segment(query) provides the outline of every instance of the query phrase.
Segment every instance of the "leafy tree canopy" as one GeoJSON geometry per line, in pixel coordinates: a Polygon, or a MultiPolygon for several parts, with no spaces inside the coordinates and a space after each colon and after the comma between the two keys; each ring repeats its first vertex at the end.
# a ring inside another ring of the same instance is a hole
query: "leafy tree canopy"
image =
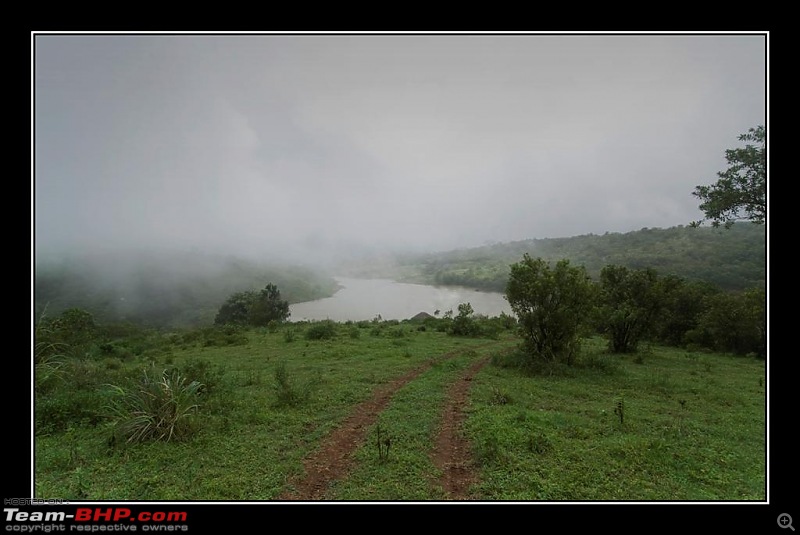
{"type": "Polygon", "coordinates": [[[601,272],[600,281],[599,312],[600,316],[599,327],[608,337],[610,351],[624,353],[635,351],[640,340],[651,332],[662,305],[662,287],[659,283],[657,273],[652,269],[631,270],[624,266],[608,265],[601,272]]]}
{"type": "Polygon", "coordinates": [[[259,292],[251,291],[234,293],[221,306],[215,318],[215,324],[220,325],[231,324],[261,326],[265,326],[272,321],[285,321],[290,314],[288,301],[282,299],[280,292],[276,286],[270,283],[259,292]]]}
{"type": "MultiPolygon", "coordinates": [[[[728,228],[737,220],[745,219],[762,225],[766,218],[766,135],[764,126],[758,126],[739,136],[740,141],[749,142],[742,148],[726,150],[726,159],[729,165],[728,169],[718,173],[719,179],[715,184],[697,186],[693,194],[701,200],[700,208],[704,213],[706,220],[711,220],[713,226],[718,227],[722,222],[728,228]]],[[[701,222],[694,222],[695,227],[701,222]]]]}
{"type": "Polygon", "coordinates": [[[524,341],[524,348],[533,360],[548,361],[562,361],[570,365],[577,351],[581,326],[586,320],[594,304],[594,286],[583,267],[572,267],[568,260],[558,261],[553,268],[542,258],[533,259],[526,252],[522,261],[512,265],[505,296],[518,319],[524,341]]]}

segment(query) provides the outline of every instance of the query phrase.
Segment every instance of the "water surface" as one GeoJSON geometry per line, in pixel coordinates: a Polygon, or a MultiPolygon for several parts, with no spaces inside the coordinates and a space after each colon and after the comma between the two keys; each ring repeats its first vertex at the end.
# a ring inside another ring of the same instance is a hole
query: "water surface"
{"type": "Polygon", "coordinates": [[[457,316],[459,303],[469,302],[476,314],[496,316],[503,312],[511,315],[511,310],[503,294],[496,292],[485,292],[463,287],[447,286],[436,286],[402,283],[387,279],[360,279],[336,277],[336,281],[343,287],[331,297],[318,300],[294,304],[290,306],[291,315],[289,319],[293,321],[330,319],[336,321],[351,321],[370,320],[380,315],[382,319],[408,319],[421,312],[426,312],[432,315],[438,310],[440,316],[451,309],[457,316]]]}

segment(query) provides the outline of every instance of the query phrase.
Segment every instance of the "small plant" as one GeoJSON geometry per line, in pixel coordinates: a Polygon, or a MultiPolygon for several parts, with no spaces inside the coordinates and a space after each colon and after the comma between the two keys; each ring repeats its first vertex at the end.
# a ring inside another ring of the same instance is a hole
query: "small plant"
{"type": "Polygon", "coordinates": [[[64,359],[60,355],[52,354],[40,356],[36,359],[35,370],[35,390],[37,395],[43,394],[52,390],[55,384],[64,378],[64,373],[62,369],[64,365],[64,359]]]}
{"type": "Polygon", "coordinates": [[[259,385],[262,383],[261,374],[257,371],[253,370],[249,370],[244,376],[243,382],[243,386],[248,386],[259,385]]]}
{"type": "Polygon", "coordinates": [[[314,383],[312,381],[300,386],[295,385],[289,376],[289,373],[284,362],[280,362],[276,365],[275,372],[275,380],[274,387],[276,391],[277,397],[275,404],[276,407],[294,407],[304,402],[310,397],[314,383]]]}
{"type": "Polygon", "coordinates": [[[505,405],[511,403],[511,397],[506,393],[495,387],[493,387],[490,399],[490,404],[495,405],[505,405]]]}
{"type": "Polygon", "coordinates": [[[388,460],[389,453],[391,445],[391,437],[383,434],[379,423],[376,428],[376,444],[378,451],[378,457],[379,461],[384,462],[388,460]]]}
{"type": "Polygon", "coordinates": [[[90,487],[86,482],[83,476],[83,472],[80,466],[75,471],[75,479],[72,483],[71,492],[75,499],[80,500],[84,500],[89,498],[89,493],[90,487]]]}
{"type": "Polygon", "coordinates": [[[543,433],[539,432],[539,433],[529,436],[528,441],[528,449],[532,452],[538,454],[544,454],[548,452],[552,449],[552,445],[549,439],[543,433]]]}
{"type": "Polygon", "coordinates": [[[35,367],[34,377],[36,393],[39,394],[49,390],[55,382],[63,377],[62,367],[65,360],[64,352],[67,348],[66,344],[52,341],[53,331],[48,324],[43,312],[35,327],[34,361],[35,367]]]}
{"type": "Polygon", "coordinates": [[[296,337],[295,331],[293,329],[289,329],[284,332],[284,338],[285,342],[290,343],[294,341],[295,341],[296,337]]]}
{"type": "Polygon", "coordinates": [[[675,418],[675,423],[674,428],[678,435],[683,435],[684,431],[684,427],[683,424],[686,406],[686,399],[679,399],[679,403],[682,409],[679,413],[675,418]]]}
{"type": "Polygon", "coordinates": [[[485,466],[497,462],[500,458],[502,453],[499,439],[494,435],[489,435],[479,443],[477,455],[481,463],[485,466]]]}
{"type": "Polygon", "coordinates": [[[620,425],[624,425],[624,400],[618,399],[615,405],[614,412],[619,418],[620,425]]]}

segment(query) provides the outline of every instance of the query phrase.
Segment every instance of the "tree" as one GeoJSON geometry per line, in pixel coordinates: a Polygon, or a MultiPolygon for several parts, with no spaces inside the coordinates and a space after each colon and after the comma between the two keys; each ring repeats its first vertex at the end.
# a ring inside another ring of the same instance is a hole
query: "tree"
{"type": "Polygon", "coordinates": [[[598,312],[600,329],[607,334],[610,350],[616,353],[626,353],[635,351],[640,341],[653,330],[655,322],[662,307],[662,289],[654,269],[629,270],[626,266],[608,265],[601,270],[600,279],[600,291],[598,312]]]}
{"type": "Polygon", "coordinates": [[[685,345],[687,333],[697,328],[699,318],[706,310],[706,298],[721,291],[709,283],[702,282],[688,281],[674,275],[667,275],[659,280],[662,292],[663,306],[655,325],[655,335],[657,340],[667,345],[678,347],[685,345]]]}
{"type": "Polygon", "coordinates": [[[568,260],[560,260],[553,268],[541,258],[533,259],[526,253],[522,261],[512,265],[506,289],[506,297],[517,318],[523,338],[523,349],[533,360],[560,361],[571,364],[579,346],[579,334],[593,307],[594,287],[584,268],[571,266],[568,260]]]}
{"type": "MultiPolygon", "coordinates": [[[[722,222],[728,228],[737,220],[745,219],[762,225],[766,218],[766,135],[764,126],[758,126],[739,136],[739,141],[752,142],[756,144],[747,143],[743,148],[726,150],[726,159],[729,165],[727,170],[717,173],[720,178],[715,184],[709,185],[697,186],[692,194],[702,201],[699,207],[704,213],[706,220],[711,220],[714,227],[718,227],[722,222]]],[[[701,222],[694,222],[693,226],[698,226],[701,222]]]]}
{"type": "Polygon", "coordinates": [[[238,292],[231,295],[220,308],[215,318],[214,324],[219,325],[231,324],[240,325],[244,325],[248,323],[249,312],[253,302],[255,301],[255,292],[251,291],[245,292],[238,292]]]}
{"type": "Polygon", "coordinates": [[[474,336],[480,334],[480,328],[472,316],[474,311],[470,303],[462,303],[458,305],[459,314],[453,319],[450,333],[457,336],[474,336]]]}
{"type": "Polygon", "coordinates": [[[283,322],[290,316],[289,305],[288,301],[281,299],[281,293],[275,285],[270,283],[258,294],[251,307],[248,317],[248,321],[251,325],[260,326],[265,326],[272,321],[283,322]]]}
{"type": "Polygon", "coordinates": [[[706,298],[706,310],[699,316],[697,328],[686,335],[690,341],[716,350],[741,355],[752,353],[765,360],[767,345],[766,304],[766,292],[762,289],[753,288],[744,292],[734,293],[719,293],[706,298]]]}
{"type": "Polygon", "coordinates": [[[271,283],[259,292],[252,291],[238,292],[231,295],[220,308],[215,318],[215,324],[220,325],[230,324],[241,325],[266,326],[270,321],[285,321],[290,314],[288,301],[281,299],[281,294],[277,287],[271,283]]]}

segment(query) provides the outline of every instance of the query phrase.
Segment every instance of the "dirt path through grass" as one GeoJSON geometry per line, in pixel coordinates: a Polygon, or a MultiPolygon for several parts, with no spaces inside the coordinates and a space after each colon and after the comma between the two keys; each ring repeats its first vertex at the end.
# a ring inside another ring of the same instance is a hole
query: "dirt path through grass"
{"type": "MultiPolygon", "coordinates": [[[[432,366],[431,362],[412,370],[376,391],[371,398],[358,405],[342,424],[324,439],[319,449],[305,460],[305,476],[290,482],[287,489],[276,499],[288,501],[314,501],[323,500],[330,483],[345,476],[352,465],[352,454],[364,442],[369,428],[388,404],[394,394],[400,389],[432,366]]],[[[437,440],[436,459],[445,474],[444,489],[455,497],[468,487],[472,479],[467,469],[468,465],[460,456],[469,454],[468,445],[459,437],[458,428],[461,422],[462,407],[468,394],[468,381],[488,359],[484,358],[472,366],[449,393],[457,399],[447,399],[442,426],[446,436],[437,440]],[[458,459],[451,459],[447,455],[459,455],[458,459]]],[[[465,349],[443,354],[439,359],[444,360],[454,357],[465,349]]],[[[478,350],[492,344],[488,344],[469,349],[478,350]]]]}
{"type": "Polygon", "coordinates": [[[469,398],[469,392],[472,380],[479,370],[488,363],[490,357],[484,357],[471,365],[466,371],[448,390],[439,433],[436,438],[432,459],[437,468],[443,472],[439,482],[450,500],[464,500],[469,498],[469,487],[476,479],[469,441],[465,437],[462,429],[465,416],[464,410],[469,398]]]}

